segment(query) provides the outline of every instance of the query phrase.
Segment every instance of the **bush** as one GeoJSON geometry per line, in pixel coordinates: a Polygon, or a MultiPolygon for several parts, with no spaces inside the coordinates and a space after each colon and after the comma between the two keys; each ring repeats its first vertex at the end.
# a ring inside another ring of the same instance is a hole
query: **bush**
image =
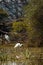
{"type": "Polygon", "coordinates": [[[16,22],[14,23],[13,24],[13,29],[14,27],[13,31],[19,33],[23,33],[21,32],[26,33],[27,31],[27,29],[28,25],[24,22],[16,22]]]}

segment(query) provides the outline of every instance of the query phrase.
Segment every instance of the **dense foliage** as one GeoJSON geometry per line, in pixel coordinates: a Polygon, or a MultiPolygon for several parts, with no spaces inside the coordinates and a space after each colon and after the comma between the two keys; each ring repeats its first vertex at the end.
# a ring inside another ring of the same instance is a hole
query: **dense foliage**
{"type": "Polygon", "coordinates": [[[43,46],[43,0],[38,1],[40,0],[32,0],[30,1],[29,1],[28,5],[26,5],[23,7],[24,13],[23,19],[22,19],[17,22],[14,20],[13,23],[12,29],[13,28],[11,31],[11,38],[15,40],[13,41],[17,40],[15,41],[20,41],[27,42],[29,46],[43,46]],[[22,21],[21,22],[21,20],[22,20],[22,21]]]}
{"type": "MultiPolygon", "coordinates": [[[[43,31],[43,1],[42,0],[38,1],[40,0],[36,1],[38,0],[34,0],[30,1],[30,2],[27,6],[23,6],[25,7],[23,8],[25,13],[24,17],[25,16],[21,24],[21,21],[13,23],[14,31],[16,31],[18,33],[19,32],[20,33],[24,30],[24,26],[26,30],[26,31],[22,33],[26,33],[27,31],[28,38],[28,42],[30,46],[43,46],[43,33],[42,35],[43,31]],[[26,25],[27,26],[25,26],[25,25],[26,25]],[[21,30],[22,28],[22,31],[21,30]]],[[[24,39],[27,37],[26,35],[24,39]]]]}

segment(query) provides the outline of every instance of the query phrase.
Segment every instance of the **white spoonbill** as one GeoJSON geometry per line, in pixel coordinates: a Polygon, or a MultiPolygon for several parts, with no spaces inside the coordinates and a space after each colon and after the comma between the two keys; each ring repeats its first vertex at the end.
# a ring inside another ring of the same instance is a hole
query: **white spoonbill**
{"type": "Polygon", "coordinates": [[[18,43],[13,47],[15,48],[23,46],[23,44],[19,43],[18,43]]]}

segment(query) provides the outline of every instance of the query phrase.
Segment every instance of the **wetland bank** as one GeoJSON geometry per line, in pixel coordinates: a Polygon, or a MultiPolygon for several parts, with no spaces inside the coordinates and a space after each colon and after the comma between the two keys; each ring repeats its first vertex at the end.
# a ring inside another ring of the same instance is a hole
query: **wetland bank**
{"type": "Polygon", "coordinates": [[[15,49],[14,48],[14,44],[12,45],[11,43],[10,45],[8,44],[6,45],[5,43],[4,45],[0,45],[0,65],[34,65],[32,64],[37,65],[42,65],[43,63],[43,48],[37,48],[39,47],[34,48],[33,46],[33,48],[29,47],[30,48],[26,47],[23,47],[19,48],[19,47],[15,49]]]}
{"type": "Polygon", "coordinates": [[[0,0],[0,3],[1,3],[0,6],[1,10],[0,8],[0,65],[43,65],[43,0],[28,0],[30,2],[28,3],[27,4],[24,0],[23,0],[25,3],[21,3],[26,5],[24,6],[23,7],[23,11],[20,9],[18,9],[22,7],[20,3],[19,5],[18,1],[20,2],[20,0],[19,0],[8,0],[13,2],[10,2],[10,3],[6,1],[6,3],[7,3],[9,4],[5,4],[5,0],[1,0],[3,1],[0,0]],[[16,14],[14,13],[15,9],[12,10],[13,7],[14,9],[15,5],[14,7],[14,2],[12,1],[16,1],[17,3],[16,4],[16,14]],[[17,43],[19,43],[19,42],[24,45],[20,46],[16,47],[18,48],[14,48],[17,43]],[[15,17],[15,15],[16,17],[17,15],[16,20],[13,18],[11,17],[15,17]],[[17,9],[21,11],[19,11],[17,13],[17,9]],[[19,14],[21,16],[18,16],[19,14]],[[6,13],[5,11],[6,8],[6,13]],[[20,17],[19,19],[17,18],[20,17]],[[11,20],[13,19],[13,21],[11,20]],[[6,37],[5,35],[6,33],[6,37]],[[20,6],[17,6],[18,5],[20,6]]]}

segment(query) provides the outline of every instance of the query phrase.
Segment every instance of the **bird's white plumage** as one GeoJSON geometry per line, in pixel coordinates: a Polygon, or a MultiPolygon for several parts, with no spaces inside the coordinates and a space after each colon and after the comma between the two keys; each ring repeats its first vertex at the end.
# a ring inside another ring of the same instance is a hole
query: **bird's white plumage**
{"type": "Polygon", "coordinates": [[[14,47],[14,48],[19,47],[20,47],[24,44],[17,43],[14,47]]]}
{"type": "Polygon", "coordinates": [[[9,36],[5,34],[5,37],[6,39],[10,37],[9,36]]]}
{"type": "Polygon", "coordinates": [[[21,57],[17,56],[15,57],[18,59],[21,57]]]}
{"type": "Polygon", "coordinates": [[[8,41],[10,41],[9,37],[6,33],[5,35],[5,39],[8,41]]]}

